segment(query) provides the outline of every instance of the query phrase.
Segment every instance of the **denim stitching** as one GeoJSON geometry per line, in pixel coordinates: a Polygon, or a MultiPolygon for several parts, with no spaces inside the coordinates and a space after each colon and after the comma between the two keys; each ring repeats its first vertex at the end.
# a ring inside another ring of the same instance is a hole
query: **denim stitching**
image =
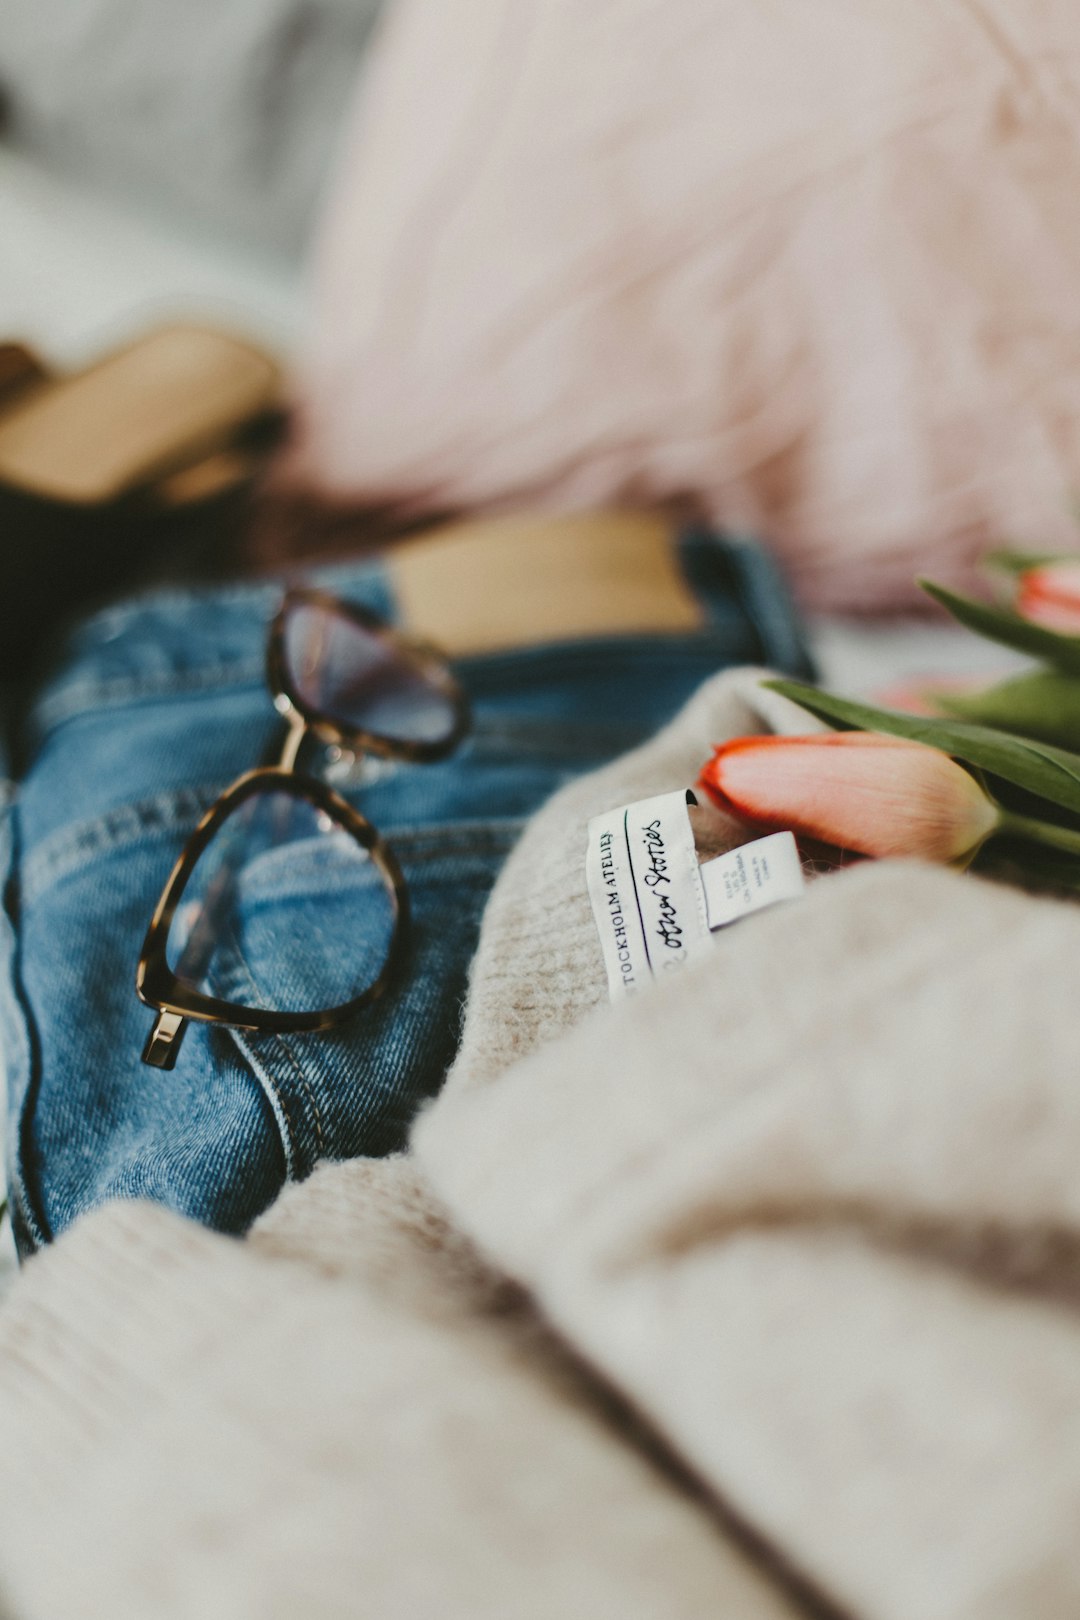
{"type": "MultiPolygon", "coordinates": [[[[167,611],[199,609],[206,601],[216,606],[256,606],[262,601],[274,607],[281,601],[286,581],[267,584],[245,583],[231,586],[214,584],[202,589],[156,587],[131,595],[125,602],[104,608],[82,621],[89,626],[122,626],[149,608],[160,608],[167,611]]],[[[387,577],[383,566],[376,562],[359,565],[346,562],[303,571],[305,577],[315,583],[345,591],[359,592],[372,587],[383,600],[387,589],[387,577]]]]}
{"type": "Polygon", "coordinates": [[[287,1135],[284,1140],[285,1180],[294,1180],[297,1157],[297,1141],[295,1128],[281,1092],[272,1074],[259,1059],[246,1037],[246,1032],[235,1028],[229,1028],[228,1033],[233,1040],[241,1057],[246,1063],[260,1086],[272,1094],[271,1111],[276,1113],[274,1106],[275,1102],[285,1121],[287,1135]]]}
{"type": "Polygon", "coordinates": [[[21,828],[16,814],[9,814],[9,862],[3,878],[0,900],[12,932],[13,954],[9,964],[11,1005],[16,1014],[24,1045],[25,1070],[22,1094],[9,1116],[9,1138],[6,1144],[9,1192],[13,1213],[19,1215],[12,1225],[21,1251],[41,1249],[53,1236],[44,1210],[39,1177],[31,1170],[30,1133],[41,1085],[40,1028],[25,990],[22,963],[24,938],[18,922],[23,900],[19,877],[21,828]]]}
{"type": "Polygon", "coordinates": [[[565,726],[543,721],[528,722],[487,719],[477,718],[460,757],[497,760],[506,755],[516,763],[531,756],[585,759],[610,757],[613,750],[625,751],[643,741],[642,727],[630,724],[565,726]]]}
{"type": "Polygon", "coordinates": [[[84,713],[93,713],[104,707],[114,707],[145,699],[209,693],[229,687],[262,685],[265,680],[265,659],[243,660],[187,670],[163,671],[157,674],[130,675],[99,682],[82,680],[61,686],[38,703],[35,713],[34,735],[40,739],[48,736],[66,722],[84,713]]]}
{"type": "Polygon", "coordinates": [[[525,826],[525,818],[508,818],[501,822],[436,824],[412,828],[392,829],[385,838],[396,853],[405,852],[409,865],[436,864],[442,859],[466,855],[503,854],[516,842],[525,826]]]}
{"type": "MultiPolygon", "coordinates": [[[[514,649],[455,660],[454,668],[477,696],[502,686],[515,673],[526,676],[530,682],[549,671],[573,677],[603,661],[632,658],[637,663],[675,658],[731,664],[733,650],[730,626],[722,632],[710,626],[678,637],[664,632],[544,645],[540,648],[514,649]]],[[[82,713],[174,696],[197,695],[247,686],[261,686],[265,679],[265,658],[260,655],[183,668],[125,674],[102,680],[84,679],[62,683],[36,702],[34,735],[43,738],[82,713]]],[[[756,640],[761,641],[761,628],[752,604],[740,602],[756,640]]]]}
{"type": "MultiPolygon", "coordinates": [[[[241,1040],[242,1030],[229,1029],[242,1053],[249,1062],[259,1080],[270,1087],[286,1122],[288,1137],[286,1157],[289,1180],[298,1155],[298,1138],[284,1097],[273,1075],[258,1061],[247,1039],[241,1040]]],[[[226,971],[214,975],[214,987],[222,993],[224,999],[234,999],[229,990],[231,985],[237,998],[249,990],[252,998],[249,1005],[263,1006],[257,987],[237,942],[233,935],[232,972],[226,971]]]]}
{"type": "MultiPolygon", "coordinates": [[[[234,984],[241,982],[246,985],[252,999],[245,1004],[268,1010],[250,968],[236,939],[234,931],[230,930],[230,941],[233,973],[221,975],[222,982],[234,984]]],[[[320,1113],[310,1081],[285,1041],[275,1034],[275,1044],[283,1049],[307,1097],[314,1117],[316,1138],[320,1157],[324,1150],[324,1143],[320,1113]]],[[[277,1085],[267,1069],[266,1075],[281,1103],[282,1108],[289,1122],[290,1134],[295,1138],[293,1127],[277,1085]]],[[[246,1044],[250,1048],[250,1040],[246,1044]]]]}
{"type": "MultiPolygon", "coordinates": [[[[147,837],[187,836],[224,789],[214,786],[185,789],[114,810],[91,822],[56,833],[26,857],[22,868],[22,891],[25,901],[34,901],[43,891],[100,855],[111,854],[147,837]]],[[[517,817],[493,822],[459,822],[393,829],[385,836],[395,846],[409,852],[410,859],[417,863],[460,854],[498,852],[516,840],[525,822],[517,817]]]]}
{"type": "Polygon", "coordinates": [[[63,828],[25,856],[22,866],[22,892],[25,900],[32,900],[52,883],[87,864],[94,857],[117,850],[149,836],[161,837],[188,834],[220,795],[221,787],[205,788],[198,787],[160,795],[135,804],[120,806],[89,822],[63,828]]]}
{"type": "Polygon", "coordinates": [[[279,1034],[274,1033],[274,1044],[282,1050],[308,1097],[314,1118],[317,1152],[318,1159],[325,1156],[325,1146],[320,1113],[313,1088],[308,1077],[287,1040],[279,1034]]]}
{"type": "Polygon", "coordinates": [[[454,667],[472,693],[482,694],[486,689],[503,690],[507,678],[519,673],[529,684],[549,673],[573,677],[596,668],[601,661],[609,665],[620,659],[636,664],[677,659],[683,664],[702,661],[731,666],[734,652],[740,651],[732,633],[736,626],[720,628],[707,625],[701,629],[676,635],[664,632],[614,636],[601,639],[543,645],[539,648],[514,649],[456,661],[454,667]]]}

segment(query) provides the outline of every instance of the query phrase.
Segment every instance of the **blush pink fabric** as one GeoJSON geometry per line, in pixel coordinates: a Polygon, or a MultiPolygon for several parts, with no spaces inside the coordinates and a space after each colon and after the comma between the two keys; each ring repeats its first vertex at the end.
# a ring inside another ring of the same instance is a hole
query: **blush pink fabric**
{"type": "Polygon", "coordinates": [[[1076,547],[1072,499],[1080,478],[1080,5],[1070,0],[532,0],[397,0],[372,66],[318,251],[314,329],[301,374],[298,467],[332,497],[416,512],[524,504],[558,507],[688,500],[721,524],[770,537],[812,604],[873,609],[906,605],[916,569],[956,581],[982,547],[1005,538],[1047,549],[1076,547]]]}

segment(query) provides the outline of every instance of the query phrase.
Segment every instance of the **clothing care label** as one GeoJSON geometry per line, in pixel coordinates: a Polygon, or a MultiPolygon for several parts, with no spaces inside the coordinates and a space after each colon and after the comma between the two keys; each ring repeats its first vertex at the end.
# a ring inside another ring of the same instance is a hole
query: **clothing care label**
{"type": "Polygon", "coordinates": [[[800,895],[805,885],[793,834],[784,831],[738,848],[699,866],[688,808],[697,801],[688,790],[680,790],[624,806],[593,818],[589,823],[586,867],[588,890],[600,936],[612,1000],[633,995],[653,978],[680,969],[711,947],[711,932],[766,906],[800,895]]]}
{"type": "Polygon", "coordinates": [[[698,868],[705,892],[710,931],[719,929],[753,912],[780,901],[797,898],[803,893],[806,884],[794,835],[785,830],[736,848],[705,863],[698,868]]]}

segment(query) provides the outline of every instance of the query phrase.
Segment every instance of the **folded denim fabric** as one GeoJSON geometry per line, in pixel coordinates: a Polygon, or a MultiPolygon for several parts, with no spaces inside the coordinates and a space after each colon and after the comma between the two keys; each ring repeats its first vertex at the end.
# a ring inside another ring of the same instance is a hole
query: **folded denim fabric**
{"type": "MultiPolygon", "coordinates": [[[[334,785],[389,838],[403,866],[412,908],[408,955],[397,983],[379,1002],[324,1034],[251,1034],[206,1024],[193,1024],[173,1072],[153,1071],[139,1060],[153,1015],[136,1000],[133,980],[145,930],[173,864],[202,814],[231,780],[273,751],[282,729],[264,679],[266,634],[281,588],[271,583],[137,598],[89,619],[74,633],[26,720],[27,767],[4,827],[12,848],[2,873],[11,933],[0,941],[0,1054],[7,1070],[11,1119],[9,1166],[16,1234],[24,1253],[112,1198],[149,1198],[225,1231],[242,1231],[290,1179],[301,1180],[321,1161],[400,1149],[416,1107],[439,1088],[456,1048],[467,971],[488,892],[527,815],[556,788],[652,732],[712,670],[753,657],[801,667],[804,655],[784,589],[762,552],[700,533],[684,540],[687,571],[708,611],[700,631],[574,641],[464,659],[456,667],[473,703],[473,732],[454,757],[433,765],[383,764],[334,775],[334,785]]],[[[264,885],[249,898],[260,919],[248,948],[276,954],[290,937],[290,907],[320,926],[317,950],[336,960],[362,922],[333,860],[300,859],[287,872],[267,861],[264,885]]],[[[385,570],[371,562],[316,574],[323,584],[394,619],[395,606],[385,570]]]]}

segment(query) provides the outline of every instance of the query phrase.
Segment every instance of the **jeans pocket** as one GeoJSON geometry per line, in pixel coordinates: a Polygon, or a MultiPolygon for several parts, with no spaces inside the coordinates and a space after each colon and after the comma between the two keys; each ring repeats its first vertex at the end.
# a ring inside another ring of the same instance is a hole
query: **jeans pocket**
{"type": "MultiPolygon", "coordinates": [[[[275,1092],[288,1114],[293,1148],[293,1175],[306,1176],[319,1160],[383,1154],[403,1148],[417,1108],[438,1090],[456,1050],[469,970],[486,901],[499,870],[521,827],[516,820],[397,828],[388,836],[403,871],[408,897],[408,914],[401,963],[385,994],[340,1025],[316,1034],[229,1033],[263,1084],[275,1092]]],[[[277,980],[281,968],[275,962],[298,906],[318,914],[319,929],[306,917],[302,932],[315,949],[336,958],[357,950],[369,893],[355,884],[337,888],[327,881],[331,868],[324,861],[317,882],[304,883],[297,873],[276,896],[263,871],[252,892],[252,929],[246,934],[243,966],[236,976],[221,981],[233,989],[277,980]]],[[[306,994],[338,972],[338,963],[309,960],[301,975],[289,972],[290,989],[302,983],[306,994]]]]}
{"type": "MultiPolygon", "coordinates": [[[[321,1159],[390,1152],[402,1146],[417,1106],[436,1091],[455,1050],[468,970],[486,897],[519,828],[515,821],[398,828],[390,835],[408,884],[411,918],[402,971],[379,1001],[325,1033],[273,1035],[193,1022],[173,1071],[152,1070],[139,1060],[152,1015],[135,997],[134,970],[146,925],[172,861],[198,815],[199,800],[189,795],[126,808],[38,846],[18,873],[18,934],[5,918],[7,956],[18,969],[3,997],[5,1056],[11,1068],[13,1124],[10,1172],[19,1244],[24,1253],[48,1241],[80,1215],[109,1199],[147,1197],[222,1231],[243,1231],[288,1180],[306,1176],[321,1159]]],[[[264,985],[271,959],[285,957],[291,989],[309,994],[355,946],[366,896],[340,881],[322,849],[294,861],[261,862],[245,899],[244,961],[218,986],[240,1001],[251,974],[264,985]],[[307,963],[287,964],[299,931],[306,942],[307,963]],[[311,956],[314,944],[326,954],[327,974],[311,956]]]]}
{"type": "Polygon", "coordinates": [[[45,1243],[87,1210],[115,1198],[150,1198],[222,1230],[239,1231],[276,1195],[289,1171],[291,1145],[272,1100],[223,1030],[202,1026],[185,1047],[183,1064],[167,1074],[140,1063],[151,1015],[135,996],[134,975],[143,936],[164,878],[201,809],[197,795],[167,796],[73,827],[16,860],[9,887],[9,918],[18,917],[14,940],[19,1027],[3,1029],[11,1108],[10,1179],[17,1241],[24,1252],[45,1243]]]}

